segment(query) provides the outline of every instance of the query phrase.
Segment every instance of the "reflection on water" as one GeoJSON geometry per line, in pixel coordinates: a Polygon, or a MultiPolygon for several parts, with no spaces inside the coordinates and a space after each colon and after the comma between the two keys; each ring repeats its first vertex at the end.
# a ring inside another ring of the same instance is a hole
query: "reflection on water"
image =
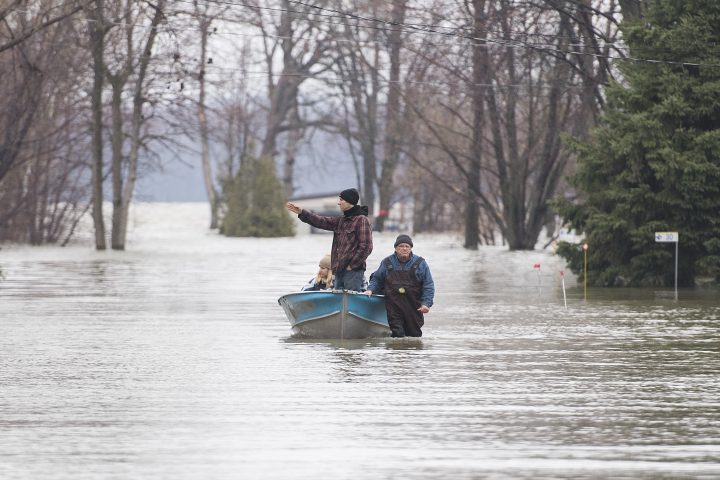
{"type": "MultiPolygon", "coordinates": [[[[70,248],[3,248],[0,261],[7,279],[0,284],[0,473],[2,479],[155,478],[192,479],[221,478],[489,478],[493,479],[720,478],[720,307],[716,290],[681,291],[677,302],[663,290],[590,290],[587,297],[566,272],[568,307],[564,309],[559,277],[562,261],[544,252],[508,252],[498,247],[466,252],[453,237],[416,237],[415,251],[429,260],[439,291],[421,339],[313,340],[294,338],[276,298],[305,284],[329,246],[330,237],[320,235],[287,239],[226,239],[206,232],[205,206],[153,205],[136,211],[129,252],[94,252],[84,245],[70,248]]],[[[394,236],[377,235],[371,269],[391,250],[394,236]]]]}

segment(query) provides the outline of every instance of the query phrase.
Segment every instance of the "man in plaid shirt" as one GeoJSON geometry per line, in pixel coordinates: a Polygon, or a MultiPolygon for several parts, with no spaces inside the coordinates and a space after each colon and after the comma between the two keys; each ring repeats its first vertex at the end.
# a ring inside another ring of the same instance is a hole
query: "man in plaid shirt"
{"type": "Polygon", "coordinates": [[[359,193],[355,188],[342,190],[339,196],[338,205],[343,214],[342,216],[322,216],[301,208],[291,203],[287,203],[287,209],[293,213],[297,214],[300,220],[317,228],[334,232],[331,253],[331,269],[335,277],[332,289],[362,291],[367,259],[373,249],[372,230],[368,216],[368,207],[359,205],[359,193]]]}

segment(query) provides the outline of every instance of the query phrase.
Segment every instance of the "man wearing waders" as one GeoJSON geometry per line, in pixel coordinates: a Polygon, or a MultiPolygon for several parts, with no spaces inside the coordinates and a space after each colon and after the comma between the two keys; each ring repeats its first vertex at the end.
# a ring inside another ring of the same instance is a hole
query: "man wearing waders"
{"type": "Polygon", "coordinates": [[[424,316],[433,304],[434,292],[434,284],[428,264],[423,258],[412,253],[413,243],[409,235],[399,235],[394,243],[395,253],[383,259],[378,269],[371,275],[369,285],[366,294],[370,295],[374,292],[380,294],[384,293],[388,320],[393,337],[422,337],[421,328],[424,324],[424,316]]]}

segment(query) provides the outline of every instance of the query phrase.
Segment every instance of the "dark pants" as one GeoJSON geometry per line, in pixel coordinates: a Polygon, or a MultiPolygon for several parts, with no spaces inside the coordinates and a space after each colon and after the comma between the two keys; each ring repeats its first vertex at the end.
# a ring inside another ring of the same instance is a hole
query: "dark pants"
{"type": "Polygon", "coordinates": [[[338,290],[364,291],[363,285],[365,270],[350,271],[344,270],[335,274],[333,289],[338,290]]]}
{"type": "Polygon", "coordinates": [[[393,270],[388,273],[385,283],[385,296],[387,315],[392,337],[422,337],[421,328],[424,324],[424,315],[417,310],[420,306],[422,286],[415,276],[414,271],[397,271],[393,270]]]}

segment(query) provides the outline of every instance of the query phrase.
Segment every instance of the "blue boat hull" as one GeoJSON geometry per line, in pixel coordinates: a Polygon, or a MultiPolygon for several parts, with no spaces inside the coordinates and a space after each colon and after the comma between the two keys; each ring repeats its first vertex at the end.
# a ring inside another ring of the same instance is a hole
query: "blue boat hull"
{"type": "Polygon", "coordinates": [[[388,324],[384,296],[368,296],[362,293],[339,291],[314,291],[288,294],[279,298],[278,302],[283,308],[289,320],[294,334],[302,337],[329,339],[352,339],[386,337],[391,333],[388,324]]]}

